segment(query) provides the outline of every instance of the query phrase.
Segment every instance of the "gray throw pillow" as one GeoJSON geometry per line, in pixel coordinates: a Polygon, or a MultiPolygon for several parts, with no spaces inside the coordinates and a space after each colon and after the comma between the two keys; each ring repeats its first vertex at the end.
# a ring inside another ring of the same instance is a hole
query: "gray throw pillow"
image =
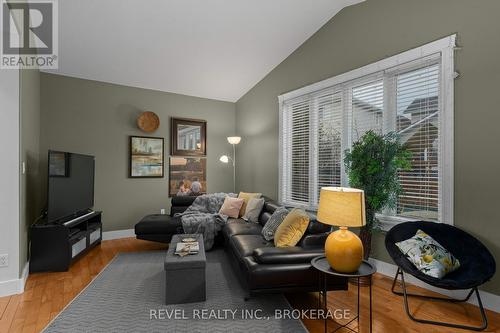
{"type": "Polygon", "coordinates": [[[276,231],[279,226],[283,221],[288,214],[289,212],[286,208],[283,207],[277,208],[274,213],[273,213],[265,225],[262,230],[262,234],[264,238],[268,241],[271,241],[274,237],[274,235],[276,231]]]}
{"type": "Polygon", "coordinates": [[[246,221],[256,223],[258,222],[258,219],[263,208],[265,202],[263,198],[251,198],[247,205],[244,216],[242,218],[246,221]]]}

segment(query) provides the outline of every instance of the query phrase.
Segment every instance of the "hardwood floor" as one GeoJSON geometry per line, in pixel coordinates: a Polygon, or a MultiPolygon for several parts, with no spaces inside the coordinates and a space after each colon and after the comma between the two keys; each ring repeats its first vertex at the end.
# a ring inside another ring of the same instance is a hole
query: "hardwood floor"
{"type": "MultiPolygon", "coordinates": [[[[109,241],[105,241],[71,266],[69,272],[31,274],[27,281],[25,290],[23,294],[0,298],[0,333],[15,332],[40,332],[110,261],[118,252],[128,252],[158,250],[165,249],[165,245],[128,238],[109,241]]],[[[392,280],[382,275],[376,274],[373,287],[373,332],[451,332],[464,331],[419,324],[412,321],[405,314],[401,298],[392,294],[390,290],[392,280]]],[[[431,303],[413,298],[411,306],[415,314],[426,319],[460,321],[467,324],[476,324],[479,317],[478,308],[469,304],[453,304],[431,303]]],[[[340,309],[350,309],[354,315],[355,296],[356,288],[352,287],[349,291],[333,292],[328,293],[328,305],[331,310],[340,309]]],[[[288,294],[287,297],[294,308],[303,309],[315,308],[317,301],[317,293],[288,294]]],[[[361,307],[361,332],[368,332],[368,290],[362,286],[361,307]]],[[[500,314],[488,311],[489,326],[486,332],[500,332],[500,314]]],[[[323,332],[323,321],[305,319],[304,323],[310,332],[323,332]]],[[[337,326],[331,320],[328,324],[329,332],[337,326]]],[[[414,291],[429,293],[420,288],[413,287],[414,291]]],[[[356,329],[356,324],[352,323],[351,327],[356,329]]],[[[337,332],[346,332],[349,330],[343,329],[337,332]]]]}

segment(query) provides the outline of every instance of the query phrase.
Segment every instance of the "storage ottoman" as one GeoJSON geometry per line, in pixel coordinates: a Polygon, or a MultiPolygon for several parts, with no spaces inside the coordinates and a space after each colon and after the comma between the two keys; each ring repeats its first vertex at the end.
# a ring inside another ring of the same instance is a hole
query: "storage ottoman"
{"type": "Polygon", "coordinates": [[[166,289],[165,287],[166,299],[165,304],[175,304],[201,302],[206,300],[206,283],[205,276],[206,258],[202,234],[181,234],[179,235],[174,235],[171,240],[164,264],[164,268],[166,272],[166,289]],[[187,255],[182,257],[175,254],[176,244],[186,237],[196,238],[199,243],[199,251],[197,254],[187,255]]]}

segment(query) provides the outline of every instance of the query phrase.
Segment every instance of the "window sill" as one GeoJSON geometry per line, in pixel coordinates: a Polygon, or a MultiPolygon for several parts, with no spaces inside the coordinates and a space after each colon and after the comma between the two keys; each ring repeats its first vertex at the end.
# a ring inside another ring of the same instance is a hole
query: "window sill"
{"type": "Polygon", "coordinates": [[[376,214],[376,218],[380,223],[381,230],[385,232],[389,231],[390,229],[396,225],[401,223],[406,222],[420,221],[421,219],[397,216],[391,216],[379,214],[376,214]]]}

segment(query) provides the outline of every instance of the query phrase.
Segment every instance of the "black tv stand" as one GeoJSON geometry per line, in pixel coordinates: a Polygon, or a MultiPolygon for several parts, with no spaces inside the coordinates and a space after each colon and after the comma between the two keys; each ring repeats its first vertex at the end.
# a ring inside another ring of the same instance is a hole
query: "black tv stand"
{"type": "Polygon", "coordinates": [[[67,271],[71,263],[81,257],[92,248],[100,243],[102,239],[102,212],[96,212],[92,211],[63,223],[46,224],[42,222],[31,227],[31,237],[30,272],[57,271],[67,271]]]}

